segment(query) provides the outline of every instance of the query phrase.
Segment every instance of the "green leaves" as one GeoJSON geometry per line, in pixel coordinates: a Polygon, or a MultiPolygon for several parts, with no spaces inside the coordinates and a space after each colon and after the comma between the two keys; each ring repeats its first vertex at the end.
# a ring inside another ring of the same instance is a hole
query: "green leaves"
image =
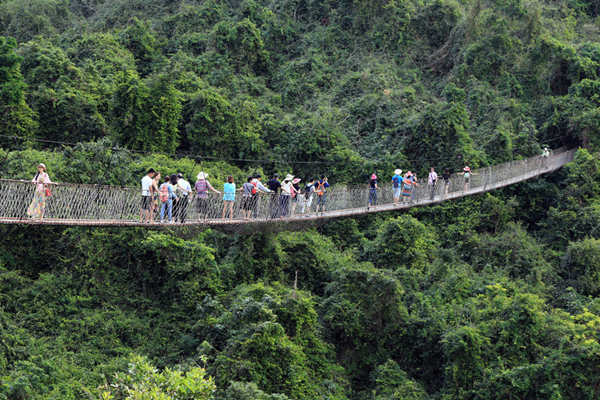
{"type": "MultiPolygon", "coordinates": [[[[25,139],[31,138],[38,126],[34,113],[25,102],[25,93],[26,85],[20,71],[20,64],[23,59],[15,53],[16,43],[14,39],[0,36],[0,112],[4,116],[0,122],[0,134],[19,137],[25,139]]],[[[5,144],[8,140],[4,138],[2,140],[5,144]]]]}
{"type": "Polygon", "coordinates": [[[168,400],[172,399],[189,400],[209,400],[216,388],[212,378],[206,376],[204,368],[194,367],[184,371],[167,368],[160,372],[144,357],[132,355],[127,372],[119,372],[112,380],[111,384],[104,387],[100,398],[104,400],[168,400]]]}

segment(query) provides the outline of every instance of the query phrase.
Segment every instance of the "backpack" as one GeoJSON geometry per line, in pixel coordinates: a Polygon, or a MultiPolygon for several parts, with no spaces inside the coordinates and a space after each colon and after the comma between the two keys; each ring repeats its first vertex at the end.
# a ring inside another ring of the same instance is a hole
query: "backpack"
{"type": "Polygon", "coordinates": [[[311,189],[314,187],[311,185],[306,185],[304,191],[305,189],[305,199],[309,199],[312,193],[311,189]]]}
{"type": "Polygon", "coordinates": [[[393,186],[394,188],[398,188],[399,186],[399,179],[398,177],[394,177],[393,180],[393,186]]]}
{"type": "Polygon", "coordinates": [[[316,192],[318,196],[323,196],[323,195],[325,191],[325,187],[323,182],[319,181],[318,186],[317,184],[316,192]]]}
{"type": "Polygon", "coordinates": [[[251,193],[252,195],[256,195],[257,193],[257,189],[258,183],[259,182],[255,181],[250,182],[253,184],[253,189],[252,187],[251,193]]]}
{"type": "Polygon", "coordinates": [[[159,191],[159,198],[162,203],[167,202],[169,198],[168,184],[164,184],[164,183],[160,186],[159,191]]]}

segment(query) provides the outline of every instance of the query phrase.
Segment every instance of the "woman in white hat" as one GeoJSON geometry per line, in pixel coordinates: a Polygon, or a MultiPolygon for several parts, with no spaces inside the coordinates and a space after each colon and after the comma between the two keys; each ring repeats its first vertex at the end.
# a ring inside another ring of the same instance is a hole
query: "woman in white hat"
{"type": "Polygon", "coordinates": [[[220,194],[221,192],[213,188],[209,181],[207,180],[208,174],[202,171],[197,174],[197,180],[195,184],[196,198],[196,204],[198,215],[198,219],[201,220],[208,217],[209,203],[209,198],[208,194],[209,190],[213,191],[215,193],[220,194]]]}
{"type": "Polygon", "coordinates": [[[292,193],[293,190],[292,183],[294,176],[290,174],[288,174],[281,184],[280,205],[281,218],[286,217],[289,212],[289,206],[292,193]]]}
{"type": "Polygon", "coordinates": [[[52,183],[47,173],[45,164],[41,163],[37,165],[37,172],[32,181],[35,185],[35,190],[34,197],[27,211],[27,215],[31,218],[35,218],[42,219],[45,212],[45,207],[46,197],[50,196],[51,193],[48,184],[52,183]]]}

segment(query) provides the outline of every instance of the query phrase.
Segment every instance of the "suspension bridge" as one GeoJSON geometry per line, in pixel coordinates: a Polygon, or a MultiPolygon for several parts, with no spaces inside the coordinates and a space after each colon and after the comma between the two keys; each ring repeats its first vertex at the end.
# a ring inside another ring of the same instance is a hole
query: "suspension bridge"
{"type": "Polygon", "coordinates": [[[556,170],[572,160],[576,150],[558,149],[547,157],[538,156],[473,170],[467,186],[462,175],[454,174],[446,185],[441,178],[433,189],[424,179],[413,190],[412,196],[397,204],[393,203],[393,193],[391,185],[379,185],[377,206],[367,207],[369,190],[366,184],[359,186],[333,185],[327,192],[324,212],[316,212],[317,200],[315,195],[310,203],[300,195],[298,202],[290,201],[289,208],[294,213],[284,218],[274,217],[273,208],[279,207],[278,199],[269,194],[259,195],[253,214],[247,219],[243,219],[242,196],[236,195],[233,218],[222,218],[223,204],[222,195],[210,193],[208,206],[200,213],[191,197],[187,209],[185,222],[176,224],[142,223],[140,219],[141,192],[139,188],[67,183],[54,183],[50,185],[52,195],[46,199],[46,211],[43,219],[31,219],[25,213],[34,195],[35,185],[31,181],[0,179],[0,224],[91,226],[151,227],[176,226],[237,227],[246,226],[252,230],[262,225],[285,224],[300,224],[381,212],[387,212],[429,205],[482,193],[522,182],[556,170]]]}

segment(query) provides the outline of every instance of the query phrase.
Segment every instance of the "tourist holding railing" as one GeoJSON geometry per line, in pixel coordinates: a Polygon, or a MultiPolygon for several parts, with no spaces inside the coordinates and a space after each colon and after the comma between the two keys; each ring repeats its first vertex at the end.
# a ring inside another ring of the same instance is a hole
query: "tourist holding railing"
{"type": "Polygon", "coordinates": [[[184,224],[187,214],[188,203],[190,198],[189,196],[192,192],[191,184],[184,178],[183,173],[179,172],[177,175],[178,181],[177,179],[176,191],[178,199],[174,208],[175,221],[178,221],[184,224]]]}
{"type": "Polygon", "coordinates": [[[152,223],[157,215],[160,209],[159,191],[159,187],[161,176],[160,172],[156,172],[151,184],[150,189],[151,200],[150,221],[152,223]]]}
{"type": "Polygon", "coordinates": [[[209,198],[208,194],[209,190],[217,194],[221,194],[221,192],[213,188],[208,179],[208,173],[202,171],[197,174],[197,180],[195,184],[196,196],[196,203],[197,211],[199,215],[199,220],[203,218],[207,218],[209,209],[209,198]]]}
{"type": "Polygon", "coordinates": [[[288,216],[291,196],[294,189],[293,189],[292,185],[292,181],[294,177],[289,173],[281,184],[280,203],[280,217],[283,218],[288,216]]]}
{"type": "Polygon", "coordinates": [[[174,188],[177,182],[177,175],[166,176],[164,183],[160,187],[160,192],[159,196],[162,204],[161,203],[160,219],[162,224],[164,221],[165,211],[167,211],[169,223],[173,222],[172,216],[173,208],[173,202],[177,200],[177,197],[174,188]]]}
{"type": "Polygon", "coordinates": [[[151,206],[152,200],[151,187],[153,183],[156,173],[154,169],[150,168],[145,176],[141,180],[141,187],[142,191],[141,195],[141,199],[140,220],[142,223],[147,222],[149,223],[151,220],[152,204],[151,206]]]}
{"type": "Polygon", "coordinates": [[[228,215],[231,220],[235,214],[233,208],[235,201],[235,196],[236,188],[233,176],[228,176],[227,180],[228,181],[224,183],[223,192],[224,193],[223,200],[224,203],[222,217],[224,220],[228,215]]]}

